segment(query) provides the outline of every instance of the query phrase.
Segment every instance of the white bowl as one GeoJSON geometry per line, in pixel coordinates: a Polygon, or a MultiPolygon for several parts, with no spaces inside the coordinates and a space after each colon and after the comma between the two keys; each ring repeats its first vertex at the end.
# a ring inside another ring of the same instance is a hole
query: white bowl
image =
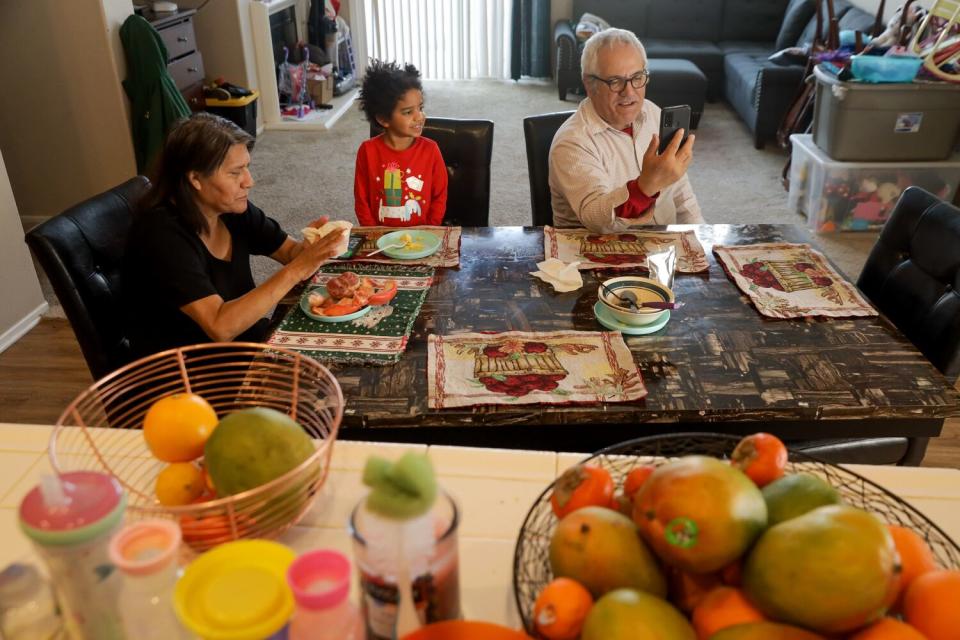
{"type": "MultiPolygon", "coordinates": [[[[630,291],[635,295],[638,302],[674,302],[675,298],[673,291],[655,280],[638,276],[623,276],[604,281],[603,285],[614,292],[621,295],[625,291],[630,291]]],[[[635,326],[647,325],[658,321],[664,316],[666,310],[643,308],[635,309],[621,302],[601,286],[598,290],[598,299],[611,316],[624,324],[635,326]]]]}

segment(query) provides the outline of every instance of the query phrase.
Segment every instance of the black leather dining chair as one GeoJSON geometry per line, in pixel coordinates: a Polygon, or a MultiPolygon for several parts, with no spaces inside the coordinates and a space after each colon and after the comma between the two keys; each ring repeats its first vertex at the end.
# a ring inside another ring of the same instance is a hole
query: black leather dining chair
{"type": "Polygon", "coordinates": [[[148,189],[150,183],[144,176],[137,176],[114,188],[85,200],[30,230],[26,235],[26,241],[47,275],[73,329],[93,378],[98,379],[130,361],[131,355],[119,305],[121,265],[135,205],[148,189]]]}
{"type": "MultiPolygon", "coordinates": [[[[903,192],[866,261],[857,283],[858,289],[953,383],[960,374],[960,210],[918,187],[910,187],[903,192]]],[[[877,438],[806,442],[795,447],[831,461],[881,463],[919,465],[926,450],[928,438],[877,438]]]]}
{"type": "Polygon", "coordinates": [[[575,111],[565,111],[525,117],[523,122],[531,200],[532,222],[533,226],[544,226],[553,224],[553,217],[549,185],[549,151],[556,131],[575,111]]]}
{"type": "MultiPolygon", "coordinates": [[[[488,227],[494,122],[487,120],[475,120],[432,117],[426,119],[423,135],[437,143],[446,164],[448,175],[448,191],[446,212],[443,224],[449,226],[488,227]]],[[[370,138],[380,134],[383,130],[376,122],[370,122],[370,138]]]]}

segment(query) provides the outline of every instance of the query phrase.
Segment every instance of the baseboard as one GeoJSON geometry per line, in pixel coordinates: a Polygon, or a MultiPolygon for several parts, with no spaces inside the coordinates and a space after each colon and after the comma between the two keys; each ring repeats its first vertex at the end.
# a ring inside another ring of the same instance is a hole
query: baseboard
{"type": "Polygon", "coordinates": [[[0,354],[16,342],[36,325],[41,317],[48,310],[48,303],[44,301],[6,331],[0,335],[0,354]]]}

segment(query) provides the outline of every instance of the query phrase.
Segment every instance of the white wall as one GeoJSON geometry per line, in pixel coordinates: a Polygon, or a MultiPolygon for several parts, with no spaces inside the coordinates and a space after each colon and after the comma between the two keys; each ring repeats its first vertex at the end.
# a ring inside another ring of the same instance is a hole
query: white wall
{"type": "Polygon", "coordinates": [[[23,239],[23,230],[3,158],[0,154],[0,301],[0,353],[36,324],[37,319],[47,309],[27,247],[23,239]]]}
{"type": "MultiPolygon", "coordinates": [[[[879,8],[880,0],[850,0],[852,4],[870,13],[875,14],[879,8]]],[[[887,0],[884,11],[884,22],[893,16],[899,6],[903,4],[903,0],[887,0]]],[[[929,9],[932,5],[932,0],[920,0],[915,3],[929,9]]]]}
{"type": "Polygon", "coordinates": [[[551,34],[553,25],[559,20],[564,18],[569,19],[573,19],[572,12],[572,8],[573,0],[551,0],[551,34]]]}
{"type": "Polygon", "coordinates": [[[0,83],[5,97],[0,102],[0,149],[5,157],[9,179],[21,216],[32,221],[46,218],[87,197],[107,189],[134,175],[136,170],[126,99],[120,83],[125,71],[117,32],[122,21],[133,12],[131,0],[17,0],[0,2],[0,83]]]}
{"type": "MultiPolygon", "coordinates": [[[[250,0],[217,0],[208,2],[195,16],[194,21],[198,47],[203,59],[207,78],[213,79],[221,77],[228,82],[250,88],[257,88],[257,79],[252,40],[250,32],[250,0]]],[[[183,0],[179,3],[182,8],[195,8],[203,4],[205,0],[183,0]]]]}

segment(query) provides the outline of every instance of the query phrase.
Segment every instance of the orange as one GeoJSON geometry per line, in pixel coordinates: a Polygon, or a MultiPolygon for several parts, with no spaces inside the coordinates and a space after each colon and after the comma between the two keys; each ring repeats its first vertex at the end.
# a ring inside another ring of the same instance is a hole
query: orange
{"type": "Polygon", "coordinates": [[[693,610],[692,621],[699,640],[706,640],[722,629],[740,624],[765,621],[766,619],[747,599],[743,592],[736,588],[723,586],[715,589],[708,593],[693,610]]]}
{"type": "Polygon", "coordinates": [[[144,438],[150,450],[155,457],[166,462],[188,462],[203,455],[204,445],[218,422],[216,413],[206,400],[196,394],[182,393],[168,396],[156,401],[148,410],[143,423],[144,438]]]}
{"type": "Polygon", "coordinates": [[[849,640],[925,640],[925,636],[915,629],[907,624],[891,618],[884,618],[853,635],[849,640]]]}
{"type": "Polygon", "coordinates": [[[576,580],[561,577],[553,580],[543,589],[535,601],[534,610],[534,623],[537,630],[546,640],[575,640],[579,635],[587,615],[593,605],[593,599],[589,591],[576,580]]]}
{"type": "Polygon", "coordinates": [[[918,630],[930,640],[956,640],[960,626],[960,571],[956,570],[935,570],[923,574],[916,578],[908,588],[903,601],[903,611],[907,622],[918,630]]]}
{"type": "Polygon", "coordinates": [[[158,474],[155,485],[155,495],[162,506],[178,506],[188,504],[201,495],[205,489],[201,470],[193,464],[186,461],[186,463],[176,463],[169,465],[158,474]]]}
{"type": "Polygon", "coordinates": [[[899,582],[899,598],[902,599],[909,585],[918,577],[923,574],[937,569],[937,564],[932,551],[922,537],[912,530],[898,525],[887,525],[892,536],[901,561],[901,570],[899,582]]]}

